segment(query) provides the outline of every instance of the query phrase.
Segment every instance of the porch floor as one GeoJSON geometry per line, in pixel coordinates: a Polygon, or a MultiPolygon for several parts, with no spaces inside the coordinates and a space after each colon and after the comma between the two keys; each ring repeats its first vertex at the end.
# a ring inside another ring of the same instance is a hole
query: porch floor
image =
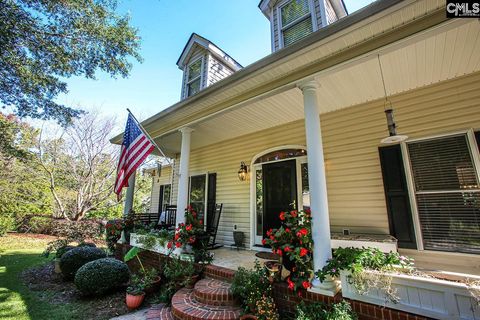
{"type": "Polygon", "coordinates": [[[247,250],[243,249],[237,250],[236,248],[224,247],[209,251],[214,253],[214,258],[212,264],[216,266],[227,268],[231,270],[237,270],[240,266],[249,269],[253,269],[255,263],[255,259],[258,259],[261,263],[266,260],[258,258],[254,255],[259,251],[247,250]]]}

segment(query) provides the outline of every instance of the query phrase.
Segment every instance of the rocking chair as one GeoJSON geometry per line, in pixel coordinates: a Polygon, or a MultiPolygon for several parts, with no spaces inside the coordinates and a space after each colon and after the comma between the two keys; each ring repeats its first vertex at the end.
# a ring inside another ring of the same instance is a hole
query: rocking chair
{"type": "Polygon", "coordinates": [[[208,224],[207,225],[206,232],[209,236],[209,240],[208,249],[212,250],[215,249],[222,247],[224,245],[218,244],[216,242],[216,238],[219,222],[223,207],[223,204],[215,204],[214,210],[211,210],[214,212],[211,212],[212,216],[208,224]]]}

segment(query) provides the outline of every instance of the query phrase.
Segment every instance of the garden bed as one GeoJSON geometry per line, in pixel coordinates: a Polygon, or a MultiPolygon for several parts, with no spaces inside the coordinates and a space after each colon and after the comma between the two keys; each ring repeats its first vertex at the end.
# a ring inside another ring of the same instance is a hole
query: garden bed
{"type": "MultiPolygon", "coordinates": [[[[450,281],[444,280],[452,278],[448,274],[438,273],[432,274],[431,277],[391,273],[392,281],[391,287],[396,291],[395,294],[398,298],[398,302],[394,303],[388,300],[384,292],[377,288],[371,288],[368,292],[361,294],[357,290],[349,278],[351,274],[346,271],[341,271],[340,275],[342,286],[342,296],[354,300],[380,305],[384,305],[390,308],[400,310],[438,319],[453,320],[474,320],[480,318],[480,307],[472,296],[467,285],[463,282],[468,280],[465,278],[461,279],[458,276],[450,281]],[[441,276],[442,280],[437,278],[441,276]]],[[[480,276],[474,278],[469,280],[479,280],[480,276]]],[[[371,273],[373,272],[364,270],[363,272],[371,273]]]]}
{"type": "Polygon", "coordinates": [[[24,271],[20,277],[28,289],[39,293],[40,299],[49,303],[62,305],[71,304],[79,305],[82,310],[82,319],[109,319],[112,317],[128,313],[128,310],[125,304],[125,292],[121,290],[102,297],[87,298],[80,295],[73,282],[67,282],[63,280],[61,275],[54,272],[53,264],[49,263],[42,266],[31,268],[24,271]]]}

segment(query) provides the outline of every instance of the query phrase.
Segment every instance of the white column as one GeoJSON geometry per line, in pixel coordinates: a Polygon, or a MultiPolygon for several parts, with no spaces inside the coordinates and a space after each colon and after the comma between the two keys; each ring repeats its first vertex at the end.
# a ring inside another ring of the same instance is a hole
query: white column
{"type": "MultiPolygon", "coordinates": [[[[125,197],[124,206],[123,216],[125,217],[129,214],[133,207],[134,195],[136,176],[136,171],[134,171],[131,175],[128,180],[128,185],[125,197]]],[[[126,238],[125,233],[123,230],[119,242],[122,243],[126,243],[126,238]]]]}
{"type": "MultiPolygon", "coordinates": [[[[320,120],[320,114],[317,93],[318,86],[317,82],[312,80],[304,83],[299,86],[303,93],[307,150],[308,168],[308,174],[310,194],[310,205],[312,216],[312,235],[314,243],[313,255],[314,271],[321,270],[331,256],[331,240],[326,178],[321,129],[320,120]]],[[[332,290],[335,286],[334,282],[329,279],[321,283],[317,278],[312,282],[314,289],[318,288],[322,290],[332,290]]]]}
{"type": "Polygon", "coordinates": [[[184,211],[188,204],[188,195],[189,173],[190,144],[191,137],[191,133],[193,129],[186,127],[179,130],[182,134],[179,173],[178,185],[177,208],[176,222],[177,224],[186,222],[185,221],[184,211]]]}
{"type": "Polygon", "coordinates": [[[134,171],[131,175],[128,180],[128,185],[125,198],[124,205],[124,210],[123,215],[126,216],[128,215],[133,207],[134,194],[135,186],[136,175],[136,171],[134,171]]]}

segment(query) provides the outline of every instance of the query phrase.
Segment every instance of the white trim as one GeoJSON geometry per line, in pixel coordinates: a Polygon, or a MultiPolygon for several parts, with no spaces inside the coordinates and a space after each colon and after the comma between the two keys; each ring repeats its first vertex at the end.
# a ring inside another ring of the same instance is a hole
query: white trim
{"type": "Polygon", "coordinates": [[[326,15],[327,15],[326,9],[325,0],[316,0],[319,1],[320,14],[320,18],[322,25],[322,27],[324,27],[328,26],[328,20],[326,15]]]}
{"type": "Polygon", "coordinates": [[[416,243],[418,251],[424,251],[423,240],[423,236],[421,230],[421,226],[419,218],[417,202],[416,201],[415,190],[414,186],[413,175],[411,171],[411,166],[410,159],[406,142],[402,142],[400,145],[402,154],[404,169],[407,183],[407,187],[412,217],[416,243]]]}
{"type": "MultiPolygon", "coordinates": [[[[256,190],[255,186],[256,178],[255,169],[260,168],[263,163],[255,164],[255,161],[262,156],[269,153],[276,151],[287,149],[302,149],[306,150],[308,155],[308,151],[304,145],[284,145],[267,149],[253,156],[253,157],[250,163],[250,228],[250,249],[255,250],[256,235],[256,190]]],[[[306,156],[302,156],[298,157],[295,157],[278,160],[270,161],[266,163],[272,163],[276,162],[289,160],[293,159],[306,158],[306,156]]],[[[297,175],[297,190],[298,188],[298,173],[297,175]]]]}
{"type": "MultiPolygon", "coordinates": [[[[295,0],[284,0],[276,5],[277,15],[277,26],[279,49],[284,48],[283,33],[284,29],[288,28],[302,21],[307,19],[308,13],[283,27],[282,22],[282,14],[281,9],[285,6],[292,1],[297,1],[295,0]]],[[[307,0],[309,7],[309,13],[311,18],[312,24],[312,33],[318,30],[318,24],[314,5],[313,0],[307,0]]],[[[273,18],[273,13],[272,16],[273,18]]]]}
{"type": "Polygon", "coordinates": [[[275,44],[275,35],[274,20],[273,16],[274,16],[273,12],[273,8],[271,8],[270,11],[270,15],[269,19],[270,23],[271,41],[271,51],[274,52],[276,51],[275,44]]]}
{"type": "Polygon", "coordinates": [[[473,129],[471,129],[467,131],[467,140],[470,146],[470,150],[474,166],[475,171],[477,175],[477,182],[479,182],[480,184],[480,152],[478,148],[478,144],[476,142],[475,134],[473,129]]]}

